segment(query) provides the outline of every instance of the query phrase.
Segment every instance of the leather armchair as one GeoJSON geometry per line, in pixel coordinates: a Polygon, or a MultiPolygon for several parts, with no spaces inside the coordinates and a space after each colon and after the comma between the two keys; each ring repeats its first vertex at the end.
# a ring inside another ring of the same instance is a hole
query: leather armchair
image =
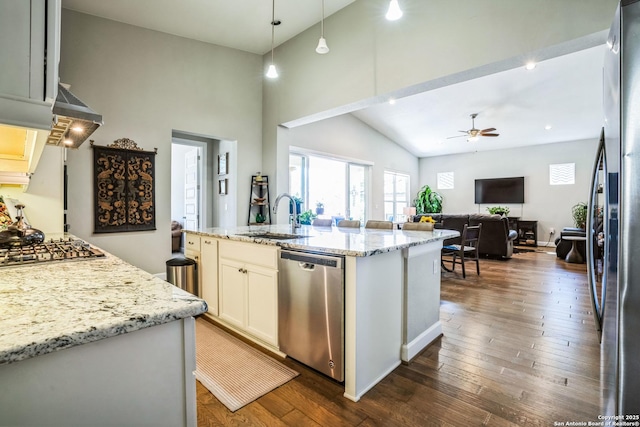
{"type": "Polygon", "coordinates": [[[510,258],[513,254],[514,241],[517,237],[517,232],[514,230],[509,230],[509,223],[507,218],[499,215],[491,215],[471,214],[469,217],[469,225],[475,225],[482,224],[482,237],[479,244],[479,253],[486,256],[492,256],[506,258],[510,258]]]}
{"type": "Polygon", "coordinates": [[[172,247],[172,252],[180,252],[182,239],[182,225],[177,221],[172,221],[171,224],[172,247]]]}

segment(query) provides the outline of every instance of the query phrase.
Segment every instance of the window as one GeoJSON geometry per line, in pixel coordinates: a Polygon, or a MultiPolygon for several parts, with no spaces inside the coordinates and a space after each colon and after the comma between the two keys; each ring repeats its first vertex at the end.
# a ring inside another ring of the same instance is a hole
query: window
{"type": "Polygon", "coordinates": [[[302,198],[302,211],[312,210],[315,214],[317,204],[322,202],[324,209],[321,217],[341,217],[365,221],[366,216],[367,196],[366,192],[369,166],[321,155],[296,152],[290,152],[289,161],[289,190],[291,195],[302,198]]]}
{"type": "Polygon", "coordinates": [[[437,189],[441,190],[444,189],[454,189],[454,172],[442,172],[437,174],[437,189]]]}
{"type": "Polygon", "coordinates": [[[549,167],[549,185],[568,185],[575,184],[575,163],[566,163],[562,164],[551,164],[549,167]]]}
{"type": "Polygon", "coordinates": [[[384,171],[384,218],[393,221],[404,220],[403,208],[409,206],[410,178],[408,175],[394,172],[384,171]]]}

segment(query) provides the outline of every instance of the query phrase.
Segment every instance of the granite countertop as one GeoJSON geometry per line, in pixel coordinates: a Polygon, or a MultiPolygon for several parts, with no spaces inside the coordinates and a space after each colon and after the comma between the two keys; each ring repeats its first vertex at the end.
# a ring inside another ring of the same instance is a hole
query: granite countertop
{"type": "Polygon", "coordinates": [[[301,237],[285,240],[261,237],[255,236],[264,233],[272,233],[277,236],[291,234],[291,225],[266,225],[264,226],[246,226],[230,228],[209,228],[193,231],[185,229],[185,232],[203,236],[277,246],[284,248],[305,250],[359,257],[369,256],[393,251],[459,236],[459,232],[454,230],[414,231],[327,227],[303,226],[295,231],[301,237]]]}
{"type": "Polygon", "coordinates": [[[200,314],[208,309],[205,301],[107,253],[105,257],[63,262],[46,262],[22,266],[0,268],[0,365],[15,362],[44,354],[200,314]]]}

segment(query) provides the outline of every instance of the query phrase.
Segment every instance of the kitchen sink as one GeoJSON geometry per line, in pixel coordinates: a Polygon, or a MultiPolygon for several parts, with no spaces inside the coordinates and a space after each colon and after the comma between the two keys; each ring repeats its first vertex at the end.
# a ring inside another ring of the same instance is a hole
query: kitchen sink
{"type": "Polygon", "coordinates": [[[266,232],[264,233],[248,233],[240,234],[238,235],[249,237],[260,239],[285,240],[296,239],[309,237],[310,236],[293,234],[279,233],[266,232]]]}

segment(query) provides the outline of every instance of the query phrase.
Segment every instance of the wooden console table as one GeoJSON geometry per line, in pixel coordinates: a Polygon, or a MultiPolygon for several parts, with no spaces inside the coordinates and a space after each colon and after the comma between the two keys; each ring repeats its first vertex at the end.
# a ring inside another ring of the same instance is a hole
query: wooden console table
{"type": "Polygon", "coordinates": [[[519,220],[518,218],[517,223],[518,240],[517,244],[525,246],[537,246],[537,221],[519,220]]]}

